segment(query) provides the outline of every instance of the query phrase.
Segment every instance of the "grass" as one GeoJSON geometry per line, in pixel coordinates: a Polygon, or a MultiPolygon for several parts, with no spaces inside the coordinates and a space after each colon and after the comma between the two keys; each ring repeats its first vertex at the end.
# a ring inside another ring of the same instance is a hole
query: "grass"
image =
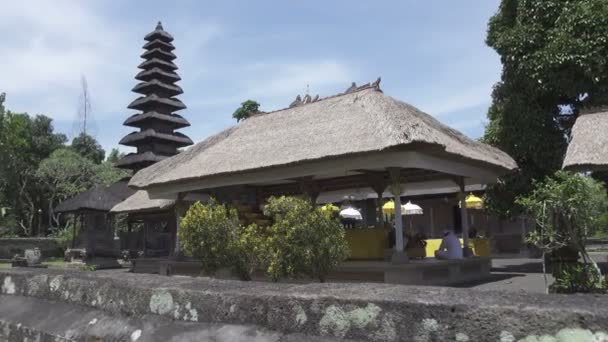
{"type": "Polygon", "coordinates": [[[54,268],[60,268],[65,267],[66,263],[63,258],[50,258],[43,261],[42,264],[54,268]]]}
{"type": "MultiPolygon", "coordinates": [[[[58,258],[50,258],[43,261],[42,260],[42,264],[47,266],[50,268],[62,268],[66,266],[66,262],[62,259],[64,258],[60,258],[56,257],[58,258]]],[[[2,262],[4,263],[0,263],[0,269],[12,268],[11,263],[6,263],[2,262]]]]}

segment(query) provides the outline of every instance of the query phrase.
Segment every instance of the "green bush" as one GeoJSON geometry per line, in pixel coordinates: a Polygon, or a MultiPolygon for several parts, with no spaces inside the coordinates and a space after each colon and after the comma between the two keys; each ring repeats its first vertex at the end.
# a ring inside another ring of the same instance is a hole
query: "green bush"
{"type": "Polygon", "coordinates": [[[221,267],[227,267],[232,264],[233,248],[238,237],[237,232],[239,228],[239,223],[237,213],[235,209],[230,209],[223,205],[219,204],[216,200],[212,199],[209,204],[204,205],[198,202],[191,206],[184,217],[180,220],[180,229],[178,233],[185,254],[199,259],[202,263],[203,272],[208,275],[213,276],[221,267]]]}
{"type": "MultiPolygon", "coordinates": [[[[71,220],[67,225],[61,228],[57,228],[57,230],[50,236],[55,238],[60,246],[64,250],[72,247],[71,244],[74,237],[74,220],[71,220]]],[[[75,234],[76,232],[76,236],[80,230],[79,228],[79,224],[76,224],[76,229],[75,234]]]]}
{"type": "Polygon", "coordinates": [[[244,227],[239,227],[238,232],[238,237],[232,241],[232,245],[230,249],[232,254],[231,264],[234,274],[243,280],[251,280],[253,272],[264,267],[265,265],[264,259],[265,253],[264,247],[266,239],[265,233],[263,229],[254,224],[244,227]]]}
{"type": "MultiPolygon", "coordinates": [[[[535,189],[529,196],[518,199],[518,203],[536,220],[537,229],[529,234],[527,241],[540,249],[545,255],[549,255],[551,262],[550,267],[556,278],[571,279],[578,281],[583,281],[580,270],[571,265],[580,256],[585,266],[585,270],[591,266],[599,275],[599,269],[586,251],[585,246],[587,238],[594,235],[601,227],[602,216],[606,213],[608,206],[608,199],[605,189],[602,184],[589,177],[558,170],[553,176],[547,178],[544,182],[535,184],[535,189]],[[561,272],[565,267],[567,273],[561,272]],[[570,273],[578,275],[570,277],[570,273]]],[[[581,284],[579,289],[589,288],[581,284]]]]}
{"type": "Polygon", "coordinates": [[[279,198],[271,197],[264,209],[264,214],[272,218],[275,223],[268,228],[268,237],[265,242],[267,269],[268,273],[274,281],[284,277],[298,276],[302,274],[318,279],[322,282],[330,271],[347,258],[349,251],[344,235],[344,230],[338,220],[332,217],[331,212],[316,208],[307,200],[284,196],[279,198]]]}
{"type": "Polygon", "coordinates": [[[554,282],[550,287],[550,292],[557,293],[605,293],[607,290],[605,282],[601,275],[593,265],[581,263],[578,263],[574,265],[562,268],[556,278],[554,282]]]}

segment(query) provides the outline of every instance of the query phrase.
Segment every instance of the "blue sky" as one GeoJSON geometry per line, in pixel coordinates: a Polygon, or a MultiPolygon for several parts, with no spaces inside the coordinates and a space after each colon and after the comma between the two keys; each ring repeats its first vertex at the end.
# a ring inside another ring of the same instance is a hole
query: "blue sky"
{"type": "Polygon", "coordinates": [[[106,149],[118,146],[119,139],[132,130],[121,123],[134,112],[125,108],[137,95],[132,92],[145,34],[152,31],[158,19],[175,38],[178,70],[185,93],[180,97],[189,109],[179,112],[193,124],[182,131],[196,141],[235,123],[231,115],[243,100],[253,99],[261,103],[261,109],[267,111],[287,106],[299,94],[309,93],[323,97],[343,91],[354,81],[361,85],[382,76],[381,87],[386,94],[414,105],[473,138],[482,134],[492,86],[500,77],[499,56],[484,44],[488,20],[498,7],[498,0],[304,1],[94,1],[29,1],[4,2],[0,14],[0,31],[4,33],[0,53],[0,90],[7,93],[7,107],[13,110],[54,117],[56,130],[74,136],[81,75],[86,75],[92,99],[93,133],[106,149]]]}

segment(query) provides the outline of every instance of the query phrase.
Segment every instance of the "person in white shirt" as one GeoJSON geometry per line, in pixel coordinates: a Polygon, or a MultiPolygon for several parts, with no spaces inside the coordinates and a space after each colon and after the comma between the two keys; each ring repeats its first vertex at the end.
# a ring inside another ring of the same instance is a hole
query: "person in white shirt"
{"type": "Polygon", "coordinates": [[[462,247],[458,238],[452,231],[445,231],[441,244],[438,250],[435,251],[435,257],[438,259],[463,259],[463,252],[462,247]]]}

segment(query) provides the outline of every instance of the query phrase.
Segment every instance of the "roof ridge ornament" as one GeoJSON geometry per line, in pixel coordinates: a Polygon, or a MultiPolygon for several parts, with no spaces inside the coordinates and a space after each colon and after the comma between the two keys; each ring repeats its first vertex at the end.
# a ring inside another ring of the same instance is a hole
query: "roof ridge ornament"
{"type": "Polygon", "coordinates": [[[161,20],[160,22],[159,20],[158,22],[155,29],[156,30],[164,31],[162,24],[161,20]]]}
{"type": "Polygon", "coordinates": [[[302,99],[300,95],[297,95],[295,100],[289,105],[289,108],[292,108],[298,106],[302,104],[302,99]]]}

